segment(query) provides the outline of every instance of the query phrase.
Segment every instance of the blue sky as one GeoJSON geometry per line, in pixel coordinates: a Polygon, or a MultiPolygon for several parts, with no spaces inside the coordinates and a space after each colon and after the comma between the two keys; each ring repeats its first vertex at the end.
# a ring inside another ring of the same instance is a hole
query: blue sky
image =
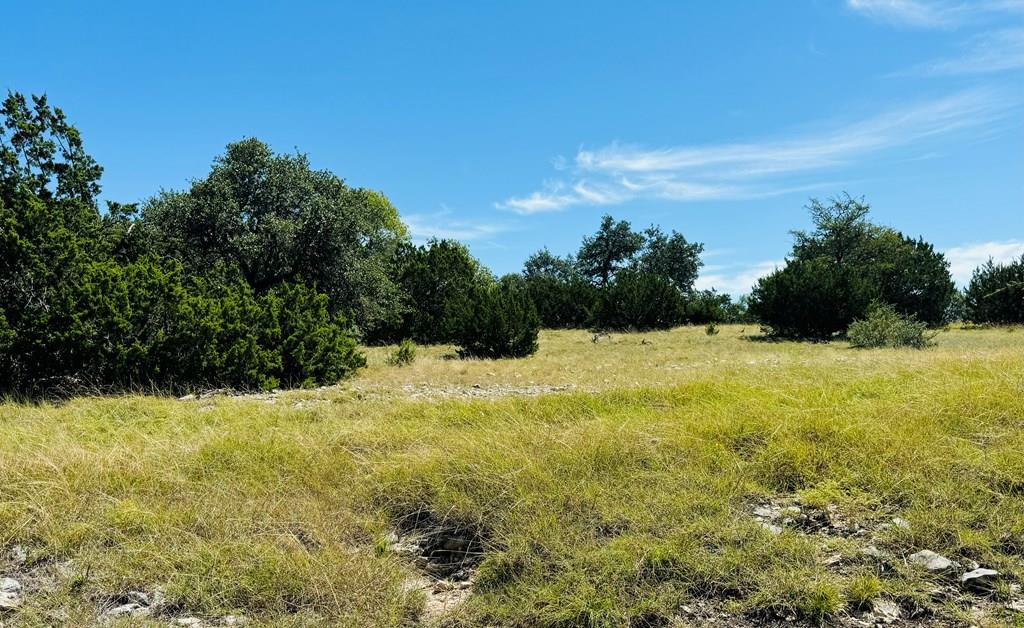
{"type": "Polygon", "coordinates": [[[393,200],[417,238],[456,237],[498,274],[518,270],[527,255],[545,245],[558,254],[572,252],[605,214],[678,230],[707,247],[700,285],[739,294],[786,257],[791,229],[807,227],[806,199],[848,192],[869,200],[875,220],[929,240],[946,252],[961,283],[978,262],[1024,254],[1024,0],[777,0],[625,3],[591,2],[201,2],[149,3],[17,2],[6,8],[0,88],[47,95],[81,128],[90,152],[105,166],[104,197],[131,203],[202,176],[227,142],[256,135],[280,151],[299,150],[352,184],[382,190],[393,200]]]}

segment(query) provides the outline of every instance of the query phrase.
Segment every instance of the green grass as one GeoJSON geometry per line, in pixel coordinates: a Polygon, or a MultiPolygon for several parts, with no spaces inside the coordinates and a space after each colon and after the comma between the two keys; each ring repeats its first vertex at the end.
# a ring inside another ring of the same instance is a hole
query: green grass
{"type": "MultiPolygon", "coordinates": [[[[106,605],[131,590],[163,590],[173,616],[219,617],[233,612],[267,625],[412,625],[421,617],[422,595],[402,585],[415,566],[389,550],[385,535],[418,512],[477,533],[485,545],[471,597],[444,619],[456,625],[583,626],[659,625],[679,617],[681,606],[699,599],[751,621],[779,616],[826,624],[886,596],[929,617],[956,621],[969,597],[936,600],[929,592],[941,583],[903,564],[902,557],[923,548],[1000,570],[1007,585],[1024,580],[1024,331],[956,330],[941,333],[927,350],[854,350],[841,343],[822,345],[750,341],[738,326],[724,326],[716,337],[697,327],[593,343],[583,332],[544,332],[537,357],[499,362],[449,360],[445,348],[421,348],[412,366],[386,366],[387,348],[370,350],[370,368],[355,381],[335,389],[286,393],[274,399],[218,397],[189,401],[143,397],[82,398],[62,405],[0,405],[0,556],[17,544],[30,550],[27,566],[0,557],[0,577],[19,570],[27,591],[22,609],[0,619],[13,625],[88,625],[106,605]],[[780,497],[801,497],[806,509],[827,508],[869,532],[857,538],[828,537],[791,528],[773,536],[750,516],[752,505],[780,497]],[[408,398],[410,390],[474,390],[502,391],[530,385],[573,385],[577,392],[482,399],[408,398]],[[892,568],[881,571],[859,552],[869,541],[894,557],[892,568]],[[910,529],[881,525],[896,516],[909,520],[910,529]],[[840,554],[839,567],[823,559],[840,554]]],[[[1006,626],[1013,618],[995,610],[975,623],[1006,626]]]]}

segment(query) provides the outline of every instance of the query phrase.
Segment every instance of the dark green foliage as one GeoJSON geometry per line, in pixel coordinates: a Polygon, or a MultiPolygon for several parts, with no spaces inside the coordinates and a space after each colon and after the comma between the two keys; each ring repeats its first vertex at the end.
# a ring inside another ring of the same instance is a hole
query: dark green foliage
{"type": "Polygon", "coordinates": [[[302,282],[317,286],[331,298],[332,310],[350,313],[362,331],[367,332],[390,321],[398,310],[399,292],[392,279],[390,264],[395,250],[407,237],[395,209],[381,193],[351,188],[331,172],[312,170],[305,155],[276,155],[261,141],[251,138],[229,145],[205,179],[195,181],[187,192],[165,192],[150,200],[142,210],[147,236],[160,253],[181,260],[189,274],[208,276],[213,271],[238,274],[260,295],[285,282],[302,282]]]}
{"type": "Polygon", "coordinates": [[[899,314],[892,305],[875,303],[869,309],[866,318],[855,320],[849,327],[847,335],[852,346],[863,348],[887,347],[896,348],[906,347],[915,348],[924,348],[930,344],[931,337],[926,334],[927,324],[916,320],[912,317],[899,314]]]}
{"type": "Polygon", "coordinates": [[[882,229],[871,241],[868,247],[868,259],[862,269],[866,281],[876,287],[875,297],[878,301],[892,305],[896,311],[931,326],[942,325],[946,320],[947,310],[957,291],[949,273],[949,265],[942,254],[935,251],[933,246],[921,239],[915,240],[888,229],[882,229]]]}
{"type": "Polygon", "coordinates": [[[535,307],[522,278],[508,275],[498,282],[476,287],[468,306],[470,314],[464,318],[458,341],[460,354],[467,357],[490,358],[519,358],[531,355],[537,351],[540,323],[535,307]]]}
{"type": "Polygon", "coordinates": [[[807,260],[795,259],[788,262],[785,268],[776,271],[760,280],[752,292],[749,308],[750,313],[759,320],[769,325],[774,334],[785,337],[825,340],[845,330],[853,320],[864,313],[873,299],[870,289],[857,274],[848,273],[827,259],[818,258],[807,260]]]}
{"type": "Polygon", "coordinates": [[[583,275],[601,286],[607,285],[618,270],[629,265],[644,245],[644,236],[633,231],[629,222],[625,221],[615,222],[611,215],[604,215],[597,234],[585,238],[577,255],[577,265],[583,275]]]}
{"type": "Polygon", "coordinates": [[[43,98],[34,98],[32,108],[18,95],[10,95],[3,104],[4,124],[0,138],[0,392],[35,396],[68,393],[80,390],[143,389],[176,390],[200,387],[266,388],[284,384],[333,383],[363,365],[344,319],[329,315],[326,297],[309,288],[282,284],[261,297],[247,284],[218,277],[186,277],[179,262],[149,254],[148,230],[132,206],[112,204],[102,217],[95,204],[100,168],[84,152],[80,138],[58,109],[50,109],[43,98]]]}
{"type": "Polygon", "coordinates": [[[827,339],[845,330],[856,319],[865,317],[870,304],[875,301],[891,305],[896,312],[930,325],[938,325],[944,321],[955,290],[944,256],[923,240],[914,240],[888,228],[875,225],[867,220],[869,206],[846,195],[827,204],[812,199],[809,209],[816,228],[812,233],[794,232],[795,242],[791,256],[785,267],[760,280],[751,295],[748,312],[769,327],[774,335],[801,338],[827,339]]]}
{"type": "Polygon", "coordinates": [[[96,198],[100,192],[99,181],[103,169],[85,152],[79,131],[68,123],[62,109],[49,107],[46,96],[33,96],[31,106],[22,94],[10,93],[4,101],[0,114],[4,117],[3,127],[0,131],[0,193],[6,200],[16,193],[35,197],[44,202],[76,202],[94,208],[96,198]]]}
{"type": "Polygon", "coordinates": [[[287,386],[309,387],[321,383],[337,383],[365,365],[365,358],[357,351],[355,342],[349,334],[346,321],[342,315],[333,316],[329,313],[327,296],[305,285],[281,284],[263,298],[270,328],[279,339],[275,346],[279,347],[281,366],[279,379],[287,386]]]}
{"type": "Polygon", "coordinates": [[[645,246],[636,265],[641,272],[666,277],[683,292],[689,292],[698,276],[699,269],[703,264],[700,257],[704,247],[702,243],[689,243],[682,234],[674,231],[669,235],[664,234],[658,227],[652,226],[645,231],[645,246]]]}
{"type": "Polygon", "coordinates": [[[612,281],[600,293],[592,323],[597,329],[640,331],[656,329],[668,329],[681,323],[685,305],[683,296],[667,277],[629,270],[619,272],[612,281]]]}
{"type": "Polygon", "coordinates": [[[572,257],[562,258],[552,255],[546,248],[528,258],[524,266],[523,276],[530,295],[537,308],[541,323],[545,328],[584,328],[590,319],[599,290],[580,273],[572,257]]]}
{"type": "Polygon", "coordinates": [[[974,323],[993,324],[1015,324],[1024,323],[1024,255],[1020,259],[1006,264],[996,264],[990,260],[975,270],[970,283],[965,293],[965,306],[967,318],[974,323]]]}
{"type": "Polygon", "coordinates": [[[448,343],[457,341],[465,317],[468,316],[470,298],[477,287],[493,280],[463,244],[450,240],[432,240],[424,246],[402,246],[395,262],[397,283],[405,295],[401,313],[395,322],[381,327],[370,339],[373,343],[394,342],[408,338],[422,344],[448,343]]]}
{"type": "Polygon", "coordinates": [[[654,225],[642,233],[635,232],[628,221],[617,221],[606,214],[595,236],[585,237],[576,257],[559,258],[544,248],[527,259],[522,273],[543,325],[550,328],[578,328],[586,326],[615,329],[652,329],[669,327],[689,319],[682,302],[693,303],[689,317],[700,322],[725,316],[722,305],[702,293],[694,295],[692,288],[701,264],[700,256],[704,246],[699,243],[690,243],[679,233],[666,234],[654,225]]]}
{"type": "Polygon", "coordinates": [[[711,289],[702,291],[694,291],[686,296],[682,316],[682,322],[699,325],[711,322],[726,322],[729,316],[728,311],[731,304],[731,297],[726,294],[720,294],[711,289]]]}

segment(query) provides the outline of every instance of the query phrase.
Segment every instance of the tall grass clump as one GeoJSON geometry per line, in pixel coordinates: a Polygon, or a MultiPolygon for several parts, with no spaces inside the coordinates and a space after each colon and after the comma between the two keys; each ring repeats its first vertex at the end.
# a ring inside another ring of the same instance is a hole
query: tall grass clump
{"type": "Polygon", "coordinates": [[[930,345],[933,336],[927,333],[927,325],[923,322],[917,321],[914,317],[901,315],[892,306],[885,304],[874,304],[864,319],[855,320],[849,327],[847,335],[852,346],[862,348],[891,347],[895,348],[906,347],[921,349],[930,345]]]}

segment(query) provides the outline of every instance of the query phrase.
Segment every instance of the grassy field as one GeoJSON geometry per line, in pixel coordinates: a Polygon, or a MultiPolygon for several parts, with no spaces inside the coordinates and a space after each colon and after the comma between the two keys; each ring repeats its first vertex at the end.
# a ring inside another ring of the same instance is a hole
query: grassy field
{"type": "Polygon", "coordinates": [[[369,349],[369,366],[357,379],[335,388],[246,397],[216,396],[185,400],[136,396],[79,399],[60,405],[0,404],[0,576],[18,580],[18,608],[0,611],[2,626],[200,624],[397,626],[435,623],[460,626],[566,626],[757,625],[798,622],[861,626],[884,620],[925,625],[1024,626],[1024,541],[1024,330],[945,330],[927,350],[854,350],[843,344],[765,343],[752,327],[726,326],[714,337],[699,327],[599,339],[582,332],[543,332],[540,353],[526,360],[489,362],[453,360],[450,348],[423,348],[411,367],[387,366],[387,348],[369,349]],[[1001,574],[982,591],[964,588],[956,577],[976,564],[1001,574]],[[932,573],[907,558],[925,548],[955,561],[945,573],[932,573]]]}

